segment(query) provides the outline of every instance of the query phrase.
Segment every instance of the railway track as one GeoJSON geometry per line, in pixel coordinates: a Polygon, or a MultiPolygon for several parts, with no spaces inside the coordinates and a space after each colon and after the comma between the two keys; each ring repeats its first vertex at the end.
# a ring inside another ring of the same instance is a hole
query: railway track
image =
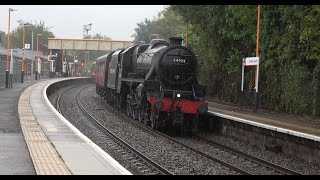
{"type": "Polygon", "coordinates": [[[258,158],[242,152],[233,148],[227,146],[214,141],[210,140],[206,138],[196,134],[192,134],[192,138],[193,137],[199,141],[203,142],[210,145],[217,147],[235,155],[240,156],[250,161],[260,164],[264,165],[267,167],[271,168],[276,171],[278,171],[284,174],[293,175],[302,175],[301,173],[294,171],[284,167],[278,165],[262,159],[258,158]]]}
{"type": "Polygon", "coordinates": [[[81,85],[77,85],[75,86],[71,86],[64,89],[59,95],[56,102],[56,108],[59,113],[62,114],[60,103],[62,101],[60,101],[63,95],[68,91],[73,88],[75,88],[81,85]]]}
{"type": "MultiPolygon", "coordinates": [[[[87,117],[102,130],[105,134],[104,139],[108,146],[110,147],[119,154],[123,157],[125,158],[138,169],[141,173],[141,174],[148,175],[173,175],[172,173],[161,166],[149,158],[145,156],[113,133],[90,114],[82,104],[79,97],[82,90],[84,90],[86,87],[82,89],[76,94],[76,98],[77,104],[87,117]]],[[[57,109],[61,114],[60,104],[60,100],[63,95],[72,88],[76,88],[74,86],[66,89],[59,95],[57,102],[57,109]]]]}

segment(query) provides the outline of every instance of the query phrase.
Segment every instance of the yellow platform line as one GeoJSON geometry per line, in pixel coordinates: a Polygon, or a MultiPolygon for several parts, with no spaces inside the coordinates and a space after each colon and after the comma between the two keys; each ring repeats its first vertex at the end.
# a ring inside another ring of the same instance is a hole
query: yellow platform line
{"type": "Polygon", "coordinates": [[[20,97],[18,106],[18,110],[22,131],[32,159],[37,175],[70,175],[72,174],[63,161],[51,143],[48,139],[38,123],[33,113],[30,103],[30,98],[32,90],[38,85],[36,84],[29,87],[24,91],[20,97]]]}

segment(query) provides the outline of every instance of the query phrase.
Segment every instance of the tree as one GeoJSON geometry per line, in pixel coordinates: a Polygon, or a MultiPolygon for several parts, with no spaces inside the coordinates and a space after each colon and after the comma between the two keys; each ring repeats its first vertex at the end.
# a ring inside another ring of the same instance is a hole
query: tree
{"type": "Polygon", "coordinates": [[[3,41],[5,37],[5,32],[4,32],[0,30],[0,48],[2,45],[3,41]]]}
{"type": "Polygon", "coordinates": [[[145,20],[144,22],[137,23],[138,27],[134,29],[136,33],[131,36],[135,38],[134,41],[135,43],[139,43],[141,41],[145,41],[143,42],[149,43],[151,41],[151,37],[153,33],[152,26],[152,22],[150,20],[146,19],[145,20]]]}
{"type": "MultiPolygon", "coordinates": [[[[47,46],[48,42],[48,38],[53,38],[55,37],[53,33],[53,32],[50,31],[50,27],[46,26],[44,21],[40,21],[39,24],[37,21],[36,23],[31,25],[32,26],[25,26],[25,43],[27,44],[31,44],[32,40],[32,30],[34,33],[34,45],[36,42],[36,38],[37,34],[42,34],[39,41],[39,51],[48,51],[48,47],[47,46]]],[[[10,34],[10,48],[14,49],[18,48],[20,49],[22,48],[23,34],[23,27],[21,26],[16,27],[18,28],[13,29],[11,33],[10,34]]],[[[6,34],[3,40],[3,44],[6,48],[7,46],[7,36],[6,34]]],[[[36,50],[37,46],[35,44],[32,50],[36,50]]]]}
{"type": "MultiPolygon", "coordinates": [[[[309,115],[320,116],[320,79],[320,35],[320,5],[261,5],[260,51],[259,104],[261,108],[298,115],[309,115]]],[[[184,18],[189,20],[195,41],[195,52],[199,54],[200,82],[209,85],[208,94],[216,99],[237,103],[239,102],[239,98],[241,63],[243,57],[255,56],[255,46],[257,15],[257,6],[249,5],[199,5],[193,6],[187,5],[183,6],[179,5],[175,5],[170,8],[184,18]]],[[[253,69],[247,68],[245,87],[247,93],[246,105],[252,105],[250,95],[253,85],[253,69]]]]}
{"type": "Polygon", "coordinates": [[[172,6],[171,8],[189,22],[192,29],[193,41],[193,46],[197,54],[200,55],[199,60],[200,76],[199,81],[208,85],[210,90],[208,93],[215,96],[220,99],[226,98],[229,101],[237,101],[237,95],[239,92],[234,87],[238,85],[233,81],[227,78],[231,74],[236,74],[241,68],[239,61],[245,55],[251,55],[254,51],[254,45],[255,41],[254,37],[255,17],[254,12],[255,9],[250,6],[211,5],[195,6],[188,5],[184,6],[172,6]],[[225,94],[230,94],[232,94],[226,97],[225,94]]]}
{"type": "Polygon", "coordinates": [[[137,26],[135,29],[135,33],[131,36],[135,38],[134,42],[139,43],[140,41],[144,41],[148,44],[151,40],[153,34],[159,34],[159,38],[167,39],[174,36],[179,36],[183,33],[184,27],[181,17],[176,14],[170,7],[167,7],[166,9],[158,13],[158,16],[152,20],[148,20],[147,18],[142,22],[137,23],[138,28],[137,26]]]}

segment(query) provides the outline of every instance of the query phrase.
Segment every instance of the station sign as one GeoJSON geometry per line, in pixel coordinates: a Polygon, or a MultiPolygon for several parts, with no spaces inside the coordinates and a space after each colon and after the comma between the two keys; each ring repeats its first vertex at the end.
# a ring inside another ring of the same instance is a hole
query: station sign
{"type": "Polygon", "coordinates": [[[25,44],[25,49],[30,49],[30,44],[25,44]]]}
{"type": "Polygon", "coordinates": [[[243,61],[243,66],[250,66],[259,65],[259,57],[246,57],[248,58],[244,58],[243,61]]]}

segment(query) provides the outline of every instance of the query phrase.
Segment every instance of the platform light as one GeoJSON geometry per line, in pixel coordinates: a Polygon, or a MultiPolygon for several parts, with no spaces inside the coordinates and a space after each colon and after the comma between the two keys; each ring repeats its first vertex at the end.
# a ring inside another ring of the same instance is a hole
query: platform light
{"type": "Polygon", "coordinates": [[[36,73],[35,80],[38,80],[38,62],[39,54],[38,56],[39,51],[38,53],[39,49],[38,51],[39,41],[39,36],[42,36],[42,34],[37,34],[37,48],[36,63],[36,73]]]}
{"type": "Polygon", "coordinates": [[[20,25],[21,27],[22,25],[23,31],[23,38],[22,51],[23,49],[22,53],[22,57],[21,72],[21,83],[25,82],[24,81],[24,65],[25,57],[24,53],[25,49],[25,28],[26,26],[30,26],[32,25],[28,23],[24,23],[22,20],[18,20],[18,21],[20,25]]]}
{"type": "Polygon", "coordinates": [[[18,11],[11,8],[9,8],[8,24],[8,36],[7,47],[7,51],[6,66],[6,88],[9,88],[9,73],[10,75],[9,68],[9,60],[10,44],[10,12],[16,11],[18,11]]]}

